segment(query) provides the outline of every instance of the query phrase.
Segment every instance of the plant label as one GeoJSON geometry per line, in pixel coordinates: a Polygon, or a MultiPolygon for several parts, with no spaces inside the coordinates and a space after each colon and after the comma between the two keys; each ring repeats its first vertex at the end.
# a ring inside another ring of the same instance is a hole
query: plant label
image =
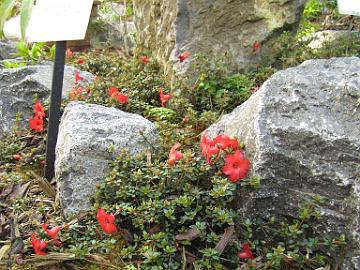
{"type": "Polygon", "coordinates": [[[84,40],[88,25],[93,2],[93,0],[37,0],[30,19],[26,33],[26,40],[29,42],[63,41],[72,40],[84,40]]]}
{"type": "Polygon", "coordinates": [[[360,16],[360,0],[338,0],[339,13],[343,14],[360,16]]]}

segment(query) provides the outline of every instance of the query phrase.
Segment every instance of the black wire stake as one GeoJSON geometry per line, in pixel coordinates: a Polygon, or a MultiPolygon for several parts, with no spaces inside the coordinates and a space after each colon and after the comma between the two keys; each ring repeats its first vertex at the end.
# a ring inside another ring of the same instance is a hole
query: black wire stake
{"type": "Polygon", "coordinates": [[[45,172],[44,170],[45,177],[49,182],[55,176],[55,151],[57,140],[59,128],[60,118],[60,113],[62,93],[64,73],[65,63],[66,41],[57,41],[56,44],[55,58],[53,71],[52,86],[50,100],[48,130],[46,145],[46,155],[45,172]]]}

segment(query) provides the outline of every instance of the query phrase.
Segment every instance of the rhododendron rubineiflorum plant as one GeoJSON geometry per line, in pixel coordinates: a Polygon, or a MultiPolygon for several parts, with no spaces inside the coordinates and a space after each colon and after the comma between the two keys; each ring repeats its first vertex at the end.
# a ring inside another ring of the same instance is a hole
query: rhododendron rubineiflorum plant
{"type": "Polygon", "coordinates": [[[31,243],[33,247],[35,254],[40,255],[47,255],[47,253],[43,250],[45,250],[48,244],[48,243],[42,240],[36,238],[34,232],[31,236],[32,241],[31,243]]]}
{"type": "Polygon", "coordinates": [[[44,119],[45,115],[44,109],[42,105],[39,101],[36,101],[33,108],[34,113],[33,117],[29,119],[29,128],[35,131],[42,132],[44,129],[44,125],[43,127],[44,122],[43,117],[44,119]]]}
{"type": "Polygon", "coordinates": [[[128,103],[128,95],[126,94],[120,93],[118,89],[114,87],[110,87],[108,91],[109,96],[114,99],[118,101],[119,103],[123,104],[128,103]]]}
{"type": "Polygon", "coordinates": [[[100,208],[99,208],[97,212],[97,219],[101,227],[106,234],[113,234],[117,232],[118,230],[115,224],[114,225],[115,219],[115,215],[109,214],[106,213],[104,209],[100,208]]]}
{"type": "Polygon", "coordinates": [[[235,183],[239,180],[246,178],[247,175],[250,168],[250,161],[247,159],[243,150],[239,149],[239,144],[237,138],[232,138],[227,135],[223,133],[219,134],[213,139],[209,136],[209,132],[207,130],[203,135],[201,139],[201,146],[202,154],[206,159],[209,164],[211,164],[211,159],[214,155],[216,161],[223,152],[225,155],[224,160],[225,164],[223,168],[222,167],[222,172],[227,176],[230,181],[235,183]]]}
{"type": "Polygon", "coordinates": [[[246,243],[242,244],[242,251],[237,254],[240,259],[248,259],[253,260],[255,257],[253,255],[252,251],[251,251],[249,243],[246,243]]]}
{"type": "Polygon", "coordinates": [[[180,160],[184,158],[184,156],[181,152],[177,151],[179,150],[181,146],[180,143],[175,143],[173,147],[172,147],[170,151],[169,156],[168,162],[170,166],[174,165],[177,160],[180,160]]]}
{"type": "Polygon", "coordinates": [[[160,88],[160,99],[162,107],[165,107],[165,103],[171,99],[171,95],[170,94],[166,94],[164,93],[164,89],[162,88],[160,88]]]}
{"type": "MultiPolygon", "coordinates": [[[[48,246],[51,241],[47,242],[36,238],[35,234],[33,233],[31,236],[32,241],[31,241],[35,254],[40,255],[47,255],[47,253],[45,251],[46,247],[48,246]]],[[[42,224],[42,227],[46,234],[50,236],[55,244],[59,246],[61,245],[61,242],[58,240],[57,235],[62,228],[61,226],[55,226],[49,230],[48,227],[46,224],[42,224]]]]}
{"type": "Polygon", "coordinates": [[[46,224],[42,224],[42,227],[47,234],[48,235],[52,238],[55,244],[59,246],[61,245],[61,242],[57,239],[57,235],[61,229],[63,227],[59,226],[55,226],[51,229],[48,229],[48,226],[46,224]]]}

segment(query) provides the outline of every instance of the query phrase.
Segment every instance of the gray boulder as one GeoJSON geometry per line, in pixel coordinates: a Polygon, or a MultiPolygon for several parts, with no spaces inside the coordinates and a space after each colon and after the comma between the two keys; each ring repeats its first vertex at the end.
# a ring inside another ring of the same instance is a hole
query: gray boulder
{"type": "Polygon", "coordinates": [[[16,42],[15,42],[11,40],[0,40],[0,60],[9,59],[9,58],[13,58],[17,51],[17,47],[16,42]]]}
{"type": "MultiPolygon", "coordinates": [[[[51,62],[47,62],[44,64],[11,69],[0,69],[0,137],[11,130],[12,125],[15,123],[16,115],[21,114],[21,125],[26,127],[28,118],[33,115],[33,110],[32,108],[35,97],[44,102],[49,96],[51,87],[53,68],[51,62]]],[[[74,77],[76,69],[71,66],[66,66],[65,68],[63,94],[63,98],[67,97],[68,93],[72,88],[74,84],[74,77]]],[[[84,77],[84,84],[89,83],[93,81],[93,75],[87,72],[83,72],[79,71],[80,75],[84,77]]]]}
{"type": "Polygon", "coordinates": [[[266,218],[271,216],[286,217],[295,217],[299,207],[305,199],[319,194],[325,199],[320,209],[323,215],[324,226],[318,229],[325,233],[336,234],[345,233],[349,242],[345,250],[346,257],[343,269],[351,270],[360,269],[360,109],[360,58],[335,58],[328,60],[309,60],[299,66],[276,73],[246,102],[211,126],[209,130],[212,135],[222,132],[236,137],[246,145],[246,150],[252,165],[252,174],[260,176],[262,185],[260,189],[254,192],[241,194],[237,203],[246,218],[266,218]]]}
{"type": "Polygon", "coordinates": [[[81,102],[71,102],[66,108],[61,120],[56,151],[55,174],[61,204],[65,214],[75,214],[89,209],[91,205],[89,198],[95,194],[97,184],[106,178],[109,172],[109,162],[117,156],[124,150],[129,154],[133,156],[139,153],[159,147],[160,143],[160,138],[154,125],[149,121],[138,115],[124,112],[117,109],[81,102]]]}
{"type": "Polygon", "coordinates": [[[178,63],[177,56],[186,49],[194,56],[196,52],[205,55],[211,60],[217,60],[227,54],[228,60],[234,70],[246,68],[257,63],[263,54],[269,53],[267,49],[279,32],[286,30],[296,29],[302,13],[306,0],[281,0],[277,1],[259,0],[255,1],[251,0],[152,0],[145,1],[141,0],[134,0],[135,23],[137,30],[137,41],[140,46],[150,49],[155,57],[164,68],[165,74],[170,74],[174,67],[179,72],[186,72],[189,66],[187,60],[182,64],[178,63]],[[252,46],[256,40],[261,43],[261,49],[255,54],[253,53],[252,46]]]}

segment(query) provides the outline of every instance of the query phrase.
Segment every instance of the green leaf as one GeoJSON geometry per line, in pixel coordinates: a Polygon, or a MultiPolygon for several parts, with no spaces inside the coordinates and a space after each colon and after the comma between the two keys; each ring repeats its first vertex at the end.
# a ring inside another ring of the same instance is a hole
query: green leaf
{"type": "Polygon", "coordinates": [[[21,14],[20,20],[21,34],[22,40],[26,39],[25,38],[25,32],[29,22],[31,15],[34,2],[34,0],[24,0],[22,1],[21,14]]]}
{"type": "Polygon", "coordinates": [[[24,59],[28,59],[30,54],[30,50],[26,47],[26,45],[24,41],[19,41],[17,45],[17,55],[23,57],[24,59]]]}
{"type": "Polygon", "coordinates": [[[15,0],[5,0],[0,7],[0,37],[1,39],[4,35],[3,33],[3,29],[5,22],[11,13],[13,6],[14,8],[15,0]]]}

